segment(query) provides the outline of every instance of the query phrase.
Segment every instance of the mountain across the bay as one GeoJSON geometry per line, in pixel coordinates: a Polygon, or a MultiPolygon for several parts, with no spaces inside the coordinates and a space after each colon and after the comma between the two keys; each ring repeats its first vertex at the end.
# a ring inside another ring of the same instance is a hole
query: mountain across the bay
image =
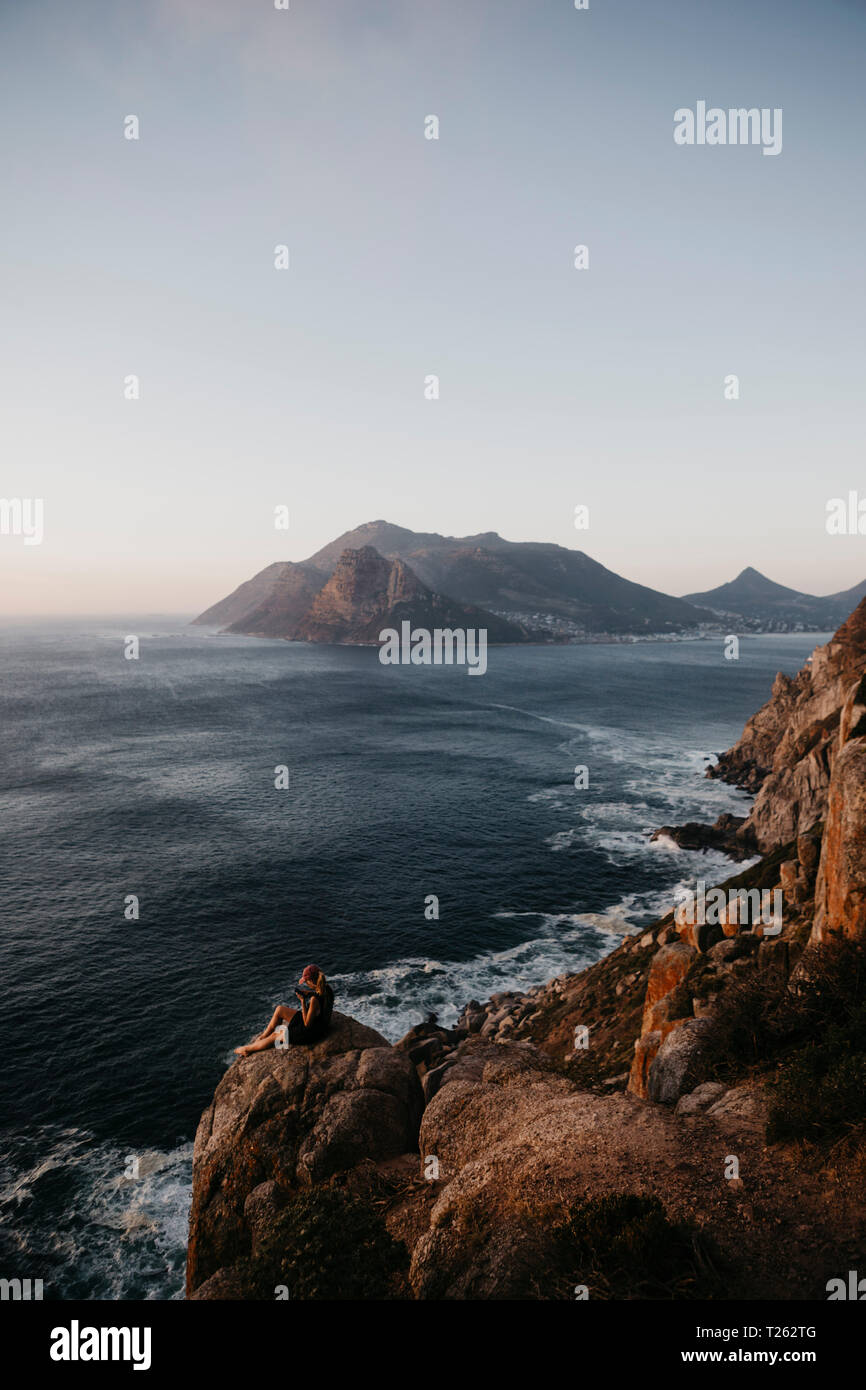
{"type": "Polygon", "coordinates": [[[764,630],[830,630],[838,627],[866,594],[866,580],[846,591],[822,597],[803,593],[774,582],[752,567],[747,567],[733,580],[709,591],[685,595],[688,602],[707,608],[720,615],[731,615],[745,619],[764,630]]]}
{"type": "Polygon", "coordinates": [[[398,614],[420,625],[485,626],[491,642],[570,639],[596,634],[649,635],[693,631],[714,620],[714,615],[689,602],[624,579],[580,551],[546,543],[507,541],[494,532],[459,538],[416,532],[379,520],[348,531],[304,561],[272,564],[200,615],[196,623],[219,625],[237,633],[328,642],[374,642],[382,625],[393,626],[398,614]]]}
{"type": "Polygon", "coordinates": [[[675,597],[623,578],[582,552],[551,543],[508,541],[492,531],[459,538],[418,532],[379,519],[344,533],[304,561],[272,563],[200,615],[195,622],[253,635],[323,642],[376,642],[380,629],[404,618],[422,626],[485,626],[491,642],[547,641],[691,634],[733,623],[744,631],[828,631],[838,627],[866,593],[866,581],[841,593],[818,597],[780,585],[749,566],[733,580],[708,591],[675,597]]]}

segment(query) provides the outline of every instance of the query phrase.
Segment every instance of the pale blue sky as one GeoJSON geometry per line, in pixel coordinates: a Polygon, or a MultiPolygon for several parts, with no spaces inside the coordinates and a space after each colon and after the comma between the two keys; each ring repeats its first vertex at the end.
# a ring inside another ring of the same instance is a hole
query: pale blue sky
{"type": "Polygon", "coordinates": [[[374,517],[452,535],[485,530],[579,547],[625,576],[675,593],[712,587],[750,563],[791,586],[829,593],[866,578],[866,537],[828,537],[823,525],[826,499],[866,487],[863,447],[864,6],[856,3],[592,2],[587,13],[565,0],[438,0],[437,4],[295,0],[286,14],[266,0],[48,0],[30,6],[0,0],[3,469],[0,496],[43,496],[46,538],[40,547],[0,535],[0,612],[196,611],[275,558],[301,559],[344,530],[374,517]],[[673,144],[673,111],[705,98],[710,105],[783,108],[783,153],[770,159],[753,147],[685,148],[673,144]],[[590,505],[590,531],[574,532],[574,504],[590,505]],[[274,244],[289,244],[291,270],[273,270],[274,244]],[[273,507],[290,506],[291,531],[273,531],[273,507]],[[126,374],[141,376],[141,401],[123,400],[126,374]],[[740,375],[741,400],[723,400],[725,374],[740,375]],[[573,270],[572,247],[590,245],[590,270],[573,270]],[[425,374],[441,376],[441,400],[424,400],[425,374]],[[123,139],[123,118],[140,116],[141,141],[123,139]],[[440,117],[440,141],[424,140],[424,117],[440,117]]]}

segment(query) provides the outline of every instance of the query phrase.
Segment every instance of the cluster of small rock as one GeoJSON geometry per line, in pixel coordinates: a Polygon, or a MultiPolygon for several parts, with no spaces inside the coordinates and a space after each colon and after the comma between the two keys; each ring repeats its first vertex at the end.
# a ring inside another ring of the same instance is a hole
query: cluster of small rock
{"type": "Polygon", "coordinates": [[[651,960],[641,1023],[628,1089],[642,1098],[673,1104],[697,1078],[708,1024],[730,979],[766,969],[780,969],[787,978],[804,945],[799,925],[811,919],[821,842],[820,834],[800,835],[794,845],[797,855],[782,862],[777,869],[784,908],[782,934],[765,937],[763,926],[741,927],[737,908],[720,911],[718,924],[695,923],[691,903],[676,908],[671,925],[665,925],[655,938],[658,948],[651,960]],[[684,991],[699,961],[703,961],[701,994],[685,998],[684,991]]]}
{"type": "Polygon", "coordinates": [[[464,1007],[454,1028],[441,1027],[432,1014],[428,1020],[413,1027],[395,1044],[396,1048],[407,1053],[419,1076],[426,1104],[437,1093],[448,1072],[457,1060],[456,1051],[462,1042],[473,1035],[496,1042],[528,1040],[545,1004],[565,993],[568,976],[562,976],[523,992],[507,991],[494,994],[485,1004],[471,999],[464,1007]]]}

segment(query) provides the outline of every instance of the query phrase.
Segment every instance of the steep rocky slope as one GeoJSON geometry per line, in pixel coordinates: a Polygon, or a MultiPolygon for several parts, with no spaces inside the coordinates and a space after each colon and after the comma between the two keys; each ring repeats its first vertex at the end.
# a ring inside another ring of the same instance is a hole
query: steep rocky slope
{"type": "Polygon", "coordinates": [[[327,582],[327,576],[311,567],[285,563],[269,588],[258,594],[255,603],[239,612],[235,611],[241,590],[226,603],[231,605],[232,616],[227,620],[219,616],[221,605],[196,621],[226,623],[228,631],[256,636],[284,638],[294,636],[304,623],[318,595],[327,582]]]}
{"type": "Polygon", "coordinates": [[[709,773],[757,793],[755,803],[740,833],[745,838],[753,837],[759,849],[765,852],[810,830],[825,816],[833,762],[838,748],[841,713],[852,688],[866,667],[866,600],[862,601],[826,646],[819,646],[795,678],[777,675],[769,700],[747,723],[738,743],[722,755],[709,773]]]}
{"type": "Polygon", "coordinates": [[[306,563],[278,562],[267,567],[196,618],[194,622],[200,625],[241,628],[259,635],[280,635],[285,628],[294,624],[308,609],[315,595],[327,581],[328,573],[306,563]]]}
{"type": "Polygon", "coordinates": [[[838,736],[831,754],[831,773],[827,795],[825,828],[817,877],[813,941],[825,941],[840,933],[848,938],[858,940],[866,936],[866,883],[863,870],[866,862],[866,679],[861,675],[851,686],[840,715],[838,736]]]}

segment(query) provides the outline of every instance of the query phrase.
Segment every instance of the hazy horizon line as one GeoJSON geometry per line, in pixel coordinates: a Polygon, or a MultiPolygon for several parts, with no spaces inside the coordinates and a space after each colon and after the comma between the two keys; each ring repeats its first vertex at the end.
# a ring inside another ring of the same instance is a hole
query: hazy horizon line
{"type": "MultiPolygon", "coordinates": [[[[107,609],[90,607],[64,609],[14,610],[0,607],[0,621],[75,619],[146,618],[179,620],[188,617],[193,619],[233,593],[242,585],[275,564],[305,565],[321,550],[335,543],[331,541],[317,548],[301,560],[292,560],[287,557],[269,560],[235,580],[214,581],[214,590],[221,588],[204,605],[192,603],[173,609],[134,606],[107,609]]],[[[751,564],[745,565],[727,579],[703,589],[693,589],[677,594],[645,579],[633,579],[606,564],[581,547],[566,546],[556,541],[510,541],[499,532],[491,529],[462,536],[432,531],[418,532],[408,527],[378,517],[375,522],[363,522],[340,535],[345,535],[367,526],[382,524],[417,535],[433,535],[458,542],[493,534],[510,545],[548,545],[572,554],[581,554],[619,578],[667,597],[690,601],[689,596],[707,593],[733,582],[748,569],[753,570],[767,580],[806,598],[824,600],[850,591],[866,581],[866,577],[842,588],[822,593],[797,588],[774,578],[751,564]]],[[[357,550],[360,546],[346,546],[357,550]]]]}

